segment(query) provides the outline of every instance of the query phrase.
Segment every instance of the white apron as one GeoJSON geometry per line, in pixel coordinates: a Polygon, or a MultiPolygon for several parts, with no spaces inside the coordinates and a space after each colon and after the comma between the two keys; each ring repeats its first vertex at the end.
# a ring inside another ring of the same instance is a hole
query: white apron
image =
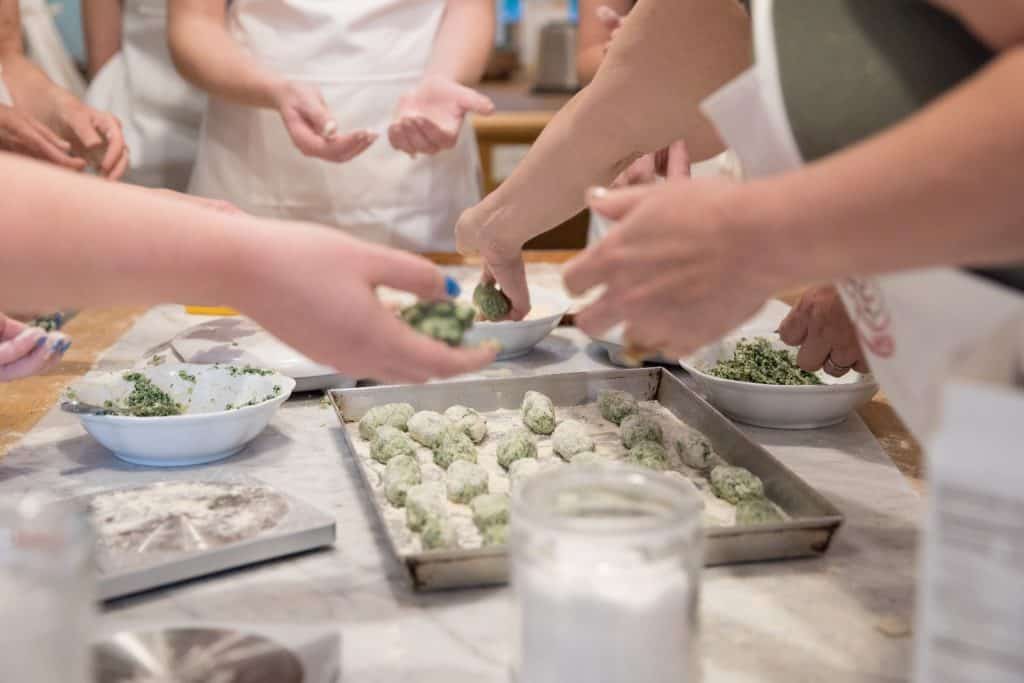
{"type": "Polygon", "coordinates": [[[380,133],[380,138],[358,157],[342,165],[307,157],[294,147],[277,111],[239,106],[211,96],[190,191],[196,194],[230,201],[253,214],[333,225],[363,239],[415,251],[454,251],[454,224],[461,211],[480,199],[479,165],[474,135],[467,121],[454,148],[436,155],[419,155],[414,159],[390,146],[386,132],[399,98],[418,83],[431,52],[446,0],[236,0],[230,7],[229,27],[235,38],[266,66],[289,79],[318,84],[340,131],[366,128],[380,133]]]}
{"type": "Polygon", "coordinates": [[[111,112],[121,120],[132,163],[125,179],[130,182],[151,187],[165,187],[183,192],[187,187],[195,157],[198,136],[205,107],[205,96],[179,76],[172,63],[166,36],[166,4],[164,0],[125,0],[123,9],[122,50],[103,67],[89,87],[85,100],[94,108],[111,112]]]}

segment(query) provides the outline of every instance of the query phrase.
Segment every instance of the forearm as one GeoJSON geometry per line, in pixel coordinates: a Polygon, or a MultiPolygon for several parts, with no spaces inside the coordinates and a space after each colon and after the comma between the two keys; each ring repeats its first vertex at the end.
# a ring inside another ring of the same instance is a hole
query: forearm
{"type": "Polygon", "coordinates": [[[742,188],[735,206],[737,225],[749,227],[749,239],[764,239],[765,268],[773,268],[779,278],[793,284],[829,280],[852,274],[868,274],[942,265],[975,266],[1024,262],[1024,211],[1017,168],[1024,153],[1024,97],[1017,86],[1024,77],[1024,50],[1018,48],[1004,53],[989,67],[913,117],[882,134],[802,170],[742,188]]]}
{"type": "Polygon", "coordinates": [[[213,301],[243,307],[243,268],[252,261],[248,245],[258,241],[253,220],[226,215],[176,200],[159,197],[143,189],[93,179],[56,170],[42,164],[0,153],[0,177],[4,177],[4,192],[0,193],[0,215],[3,219],[4,249],[0,261],[0,310],[113,305],[145,305],[171,301],[213,301]]]}
{"type": "Polygon", "coordinates": [[[467,85],[473,85],[479,82],[485,70],[493,44],[495,31],[495,4],[489,0],[448,0],[426,71],[427,75],[436,75],[467,85]]]}
{"type": "Polygon", "coordinates": [[[605,55],[605,48],[603,44],[591,45],[578,51],[576,61],[577,76],[581,85],[588,85],[594,78],[602,62],[605,55]]]}
{"type": "Polygon", "coordinates": [[[11,54],[3,62],[3,78],[14,102],[19,108],[52,127],[58,124],[56,109],[60,97],[71,97],[71,94],[51,81],[44,72],[29,59],[21,54],[11,54]]]}
{"type": "Polygon", "coordinates": [[[175,66],[184,78],[209,93],[243,105],[276,109],[276,96],[283,83],[283,79],[251,56],[231,37],[225,26],[223,0],[169,0],[168,43],[175,66]]]}
{"type": "Polygon", "coordinates": [[[638,5],[617,36],[596,79],[557,114],[512,176],[472,211],[479,224],[502,241],[521,243],[551,228],[583,208],[586,188],[607,183],[640,155],[662,147],[678,139],[685,139],[693,160],[705,159],[721,151],[721,144],[711,125],[698,110],[701,100],[750,65],[751,54],[748,17],[733,0],[649,0],[638,5]]]}
{"type": "Polygon", "coordinates": [[[94,77],[100,70],[121,48],[122,16],[122,8],[120,0],[83,0],[82,7],[83,26],[87,51],[88,71],[90,78],[94,77]]]}

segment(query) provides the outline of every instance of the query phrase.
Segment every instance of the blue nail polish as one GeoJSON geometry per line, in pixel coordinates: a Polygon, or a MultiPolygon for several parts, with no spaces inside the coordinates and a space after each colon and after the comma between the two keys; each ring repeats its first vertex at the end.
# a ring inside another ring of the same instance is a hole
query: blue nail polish
{"type": "Polygon", "coordinates": [[[57,312],[53,317],[53,321],[55,326],[55,328],[59,330],[62,326],[64,321],[64,317],[61,312],[57,312]]]}
{"type": "Polygon", "coordinates": [[[63,345],[63,348],[59,351],[62,355],[69,349],[72,343],[71,340],[67,340],[63,345]]]}
{"type": "Polygon", "coordinates": [[[451,298],[458,297],[461,293],[461,288],[457,282],[450,276],[445,276],[445,286],[447,295],[451,298]]]}
{"type": "Polygon", "coordinates": [[[52,352],[60,352],[62,346],[64,342],[60,338],[54,341],[52,348],[52,352]]]}
{"type": "Polygon", "coordinates": [[[39,349],[40,348],[45,344],[47,340],[47,336],[43,335],[45,336],[40,337],[35,344],[35,349],[39,349]]]}

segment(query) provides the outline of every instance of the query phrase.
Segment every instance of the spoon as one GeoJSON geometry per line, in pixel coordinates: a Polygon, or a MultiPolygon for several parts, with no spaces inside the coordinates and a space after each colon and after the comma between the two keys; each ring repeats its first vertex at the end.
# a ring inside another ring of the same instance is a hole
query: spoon
{"type": "Polygon", "coordinates": [[[62,402],[60,405],[61,410],[72,414],[83,415],[96,415],[100,416],[117,414],[115,411],[107,407],[87,403],[74,399],[69,399],[62,402]]]}

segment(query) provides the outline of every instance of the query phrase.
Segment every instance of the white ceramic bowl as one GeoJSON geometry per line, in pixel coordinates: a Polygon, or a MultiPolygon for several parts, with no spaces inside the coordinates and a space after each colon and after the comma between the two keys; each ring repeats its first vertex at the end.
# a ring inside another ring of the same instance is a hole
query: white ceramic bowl
{"type": "Polygon", "coordinates": [[[870,400],[878,390],[878,385],[870,375],[862,375],[852,371],[840,379],[819,372],[823,385],[790,386],[766,385],[719,378],[705,373],[720,360],[731,357],[738,341],[744,338],[764,337],[770,340],[774,348],[793,350],[784,344],[773,331],[748,331],[743,334],[730,335],[719,342],[706,347],[689,358],[680,361],[681,366],[696,378],[708,400],[724,413],[735,420],[756,426],[785,429],[812,429],[840,423],[852,412],[870,400]]]}
{"type": "MultiPolygon", "coordinates": [[[[85,430],[119,458],[134,464],[162,467],[195,465],[220,460],[238,452],[264,429],[274,414],[290,395],[296,383],[293,379],[277,373],[262,375],[232,373],[231,366],[219,365],[169,364],[137,370],[186,408],[185,414],[165,417],[144,417],[79,415],[85,430]],[[246,407],[227,409],[228,405],[241,405],[255,399],[257,403],[246,407]],[[181,377],[181,373],[195,377],[195,383],[181,377]]],[[[82,379],[68,390],[70,395],[85,403],[101,405],[107,400],[118,402],[133,390],[133,385],[122,378],[128,370],[82,379]]]]}
{"type": "Polygon", "coordinates": [[[496,360],[504,360],[521,356],[526,354],[558,327],[561,320],[568,311],[571,304],[570,300],[564,293],[544,288],[530,288],[532,311],[523,321],[478,322],[466,333],[463,344],[472,346],[488,340],[496,340],[501,346],[501,350],[496,360]]]}

